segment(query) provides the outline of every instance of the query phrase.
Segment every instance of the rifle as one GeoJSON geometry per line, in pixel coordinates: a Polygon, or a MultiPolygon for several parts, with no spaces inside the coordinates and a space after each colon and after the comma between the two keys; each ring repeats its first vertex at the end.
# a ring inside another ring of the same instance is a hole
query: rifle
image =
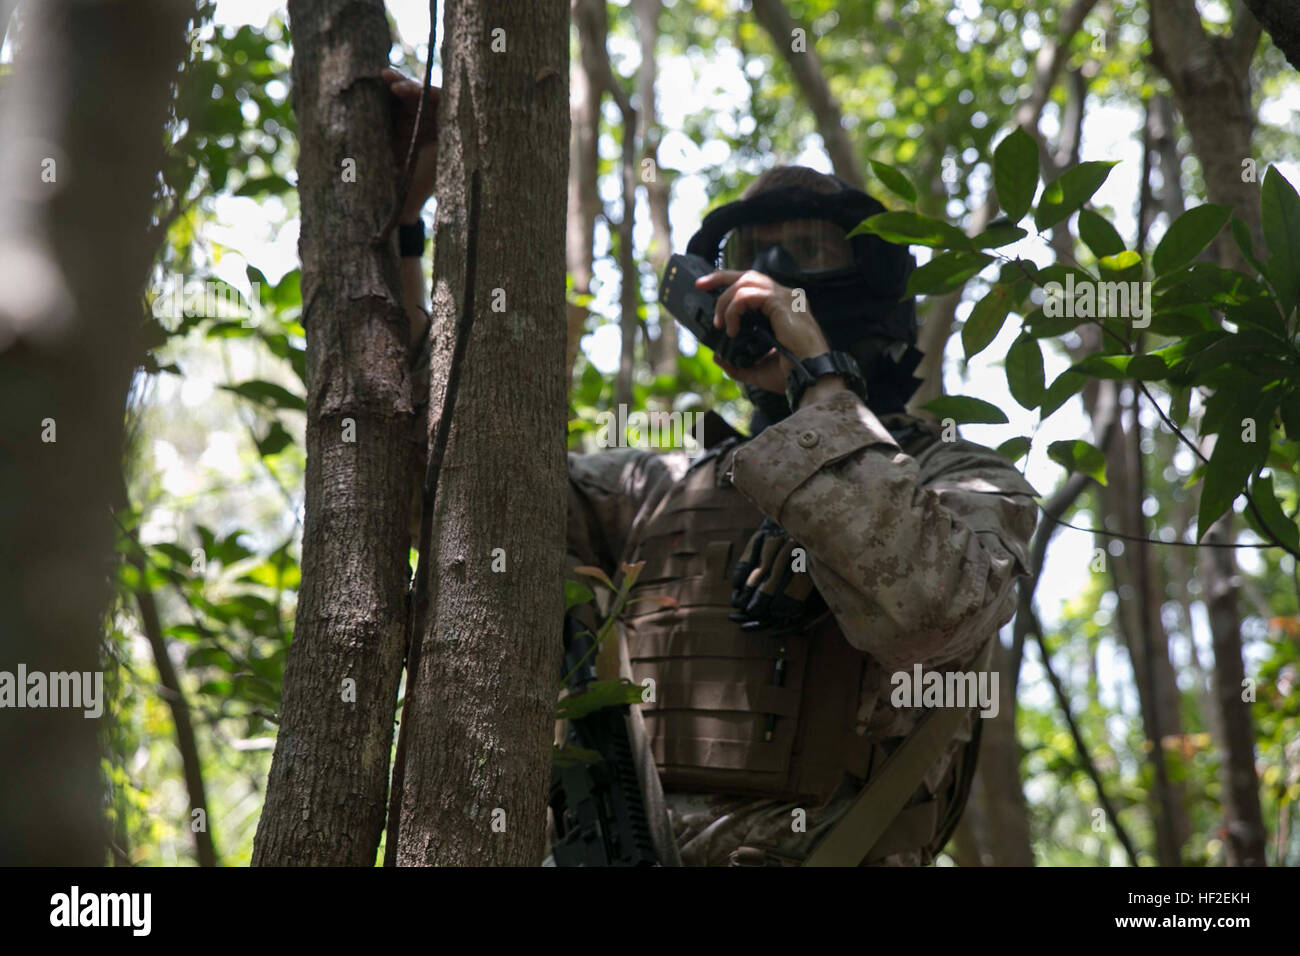
{"type": "MultiPolygon", "coordinates": [[[[566,746],[588,751],[594,756],[591,762],[568,760],[553,762],[549,800],[554,824],[553,858],[556,866],[602,866],[633,867],[658,865],[626,725],[629,704],[602,707],[580,718],[567,720],[566,746]]],[[[577,693],[595,679],[593,636],[571,613],[565,616],[563,674],[570,675],[567,685],[570,693],[577,693]]]]}

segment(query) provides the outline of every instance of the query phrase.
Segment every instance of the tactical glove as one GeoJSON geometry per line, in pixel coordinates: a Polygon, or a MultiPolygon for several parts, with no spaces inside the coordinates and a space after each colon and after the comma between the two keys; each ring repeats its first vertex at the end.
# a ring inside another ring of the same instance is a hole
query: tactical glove
{"type": "Polygon", "coordinates": [[[797,543],[772,519],[766,517],[746,546],[733,574],[732,606],[738,610],[728,617],[741,624],[743,630],[756,630],[771,626],[783,627],[795,623],[811,611],[820,598],[806,569],[807,556],[797,543]],[[794,570],[796,556],[801,570],[794,570]]]}

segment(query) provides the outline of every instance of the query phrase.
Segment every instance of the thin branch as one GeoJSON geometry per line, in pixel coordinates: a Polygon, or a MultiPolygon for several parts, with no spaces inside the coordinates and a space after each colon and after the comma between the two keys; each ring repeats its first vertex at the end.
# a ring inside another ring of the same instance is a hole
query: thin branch
{"type": "Polygon", "coordinates": [[[1118,813],[1107,793],[1098,770],[1083,739],[1082,732],[1074,718],[1068,696],[1061,681],[1051,666],[1049,652],[1036,615],[1031,608],[1029,612],[1032,619],[1032,632],[1040,650],[1041,663],[1065,719],[1081,764],[1094,786],[1103,809],[1115,829],[1117,837],[1133,866],[1139,865],[1133,843],[1119,818],[1118,813]]]}

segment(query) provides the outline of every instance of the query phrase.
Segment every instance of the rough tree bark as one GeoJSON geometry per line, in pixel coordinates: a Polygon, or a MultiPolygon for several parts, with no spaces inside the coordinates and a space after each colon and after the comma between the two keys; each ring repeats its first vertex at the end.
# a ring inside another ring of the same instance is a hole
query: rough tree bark
{"type": "Polygon", "coordinates": [[[301,588],[293,643],[288,654],[279,732],[253,855],[254,865],[372,865],[384,824],[395,702],[404,652],[409,559],[409,469],[413,412],[407,368],[407,320],[401,304],[395,241],[372,242],[397,202],[391,96],[379,76],[392,42],[382,0],[289,0],[294,43],[293,94],[299,129],[303,322],[307,332],[307,469],[301,588]]]}
{"type": "Polygon", "coordinates": [[[536,865],[544,855],[545,805],[559,672],[565,515],[564,242],[568,130],[568,0],[462,0],[445,11],[444,84],[439,114],[438,246],[435,258],[434,322],[439,338],[430,395],[431,427],[436,427],[451,330],[465,301],[470,183],[477,176],[482,188],[474,298],[477,308],[438,495],[429,593],[431,600],[418,669],[408,692],[409,733],[397,865],[536,865]]]}
{"type": "MultiPolygon", "coordinates": [[[[27,5],[16,69],[8,80],[0,123],[0,408],[0,603],[5,609],[3,671],[97,673],[102,618],[108,605],[114,544],[110,511],[122,454],[124,409],[133,370],[145,354],[142,295],[154,249],[147,238],[156,173],[160,165],[169,91],[184,53],[185,6],[168,0],[86,3],[75,0],[45,0],[27,5]]],[[[96,719],[87,719],[81,707],[5,709],[0,715],[0,821],[0,863],[4,865],[99,865],[107,861],[96,719]]]]}
{"type": "Polygon", "coordinates": [[[1276,46],[1281,50],[1293,67],[1300,69],[1300,4],[1295,0],[1242,0],[1250,12],[1268,33],[1276,46]]]}

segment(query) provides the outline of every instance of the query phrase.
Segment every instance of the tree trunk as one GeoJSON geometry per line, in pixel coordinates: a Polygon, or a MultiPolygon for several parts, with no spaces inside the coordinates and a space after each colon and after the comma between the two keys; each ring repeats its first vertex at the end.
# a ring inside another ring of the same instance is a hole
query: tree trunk
{"type": "MultiPolygon", "coordinates": [[[[571,124],[566,246],[566,266],[573,283],[572,293],[575,298],[590,296],[593,270],[593,245],[596,220],[602,210],[598,187],[598,139],[603,85],[593,59],[600,55],[595,43],[603,50],[605,37],[592,38],[581,17],[574,16],[579,54],[571,70],[570,118],[571,124]]],[[[566,383],[571,383],[584,325],[589,310],[586,304],[571,301],[567,307],[566,383]]],[[[590,0],[573,0],[575,8],[590,0]]]]}
{"type": "Polygon", "coordinates": [[[829,87],[814,47],[814,39],[807,29],[796,23],[781,0],[751,0],[754,17],[770,35],[775,49],[788,65],[800,90],[813,112],[818,130],[836,175],[857,188],[862,188],[865,181],[863,165],[842,122],[841,108],[829,87]],[[796,30],[803,30],[802,43],[796,44],[796,30]]]}
{"type": "Polygon", "coordinates": [[[307,334],[307,468],[302,580],[295,633],[286,664],[280,727],[252,859],[255,865],[372,865],[384,824],[395,702],[405,647],[406,597],[409,579],[409,484],[413,411],[407,367],[407,320],[401,303],[395,242],[373,243],[396,203],[392,99],[378,72],[387,64],[390,36],[383,0],[291,0],[289,7],[294,38],[293,93],[299,131],[303,321],[307,334]]]}
{"type": "Polygon", "coordinates": [[[1245,5],[1268,33],[1276,46],[1281,50],[1293,67],[1300,70],[1300,17],[1297,12],[1295,0],[1244,0],[1245,5]]]}
{"type": "MultiPolygon", "coordinates": [[[[148,228],[170,91],[184,53],[185,6],[163,0],[87,3],[74,0],[45,0],[27,5],[15,72],[7,80],[0,129],[0,442],[0,604],[4,607],[4,671],[71,672],[102,678],[97,651],[108,601],[114,543],[110,511],[122,458],[124,409],[132,372],[145,354],[142,296],[153,254],[148,228]]],[[[107,861],[98,739],[99,719],[92,705],[7,709],[0,715],[0,821],[0,865],[101,865],[107,861]]]]}
{"type": "MultiPolygon", "coordinates": [[[[1150,3],[1152,60],[1171,85],[1176,104],[1191,137],[1193,149],[1202,166],[1209,201],[1232,207],[1248,226],[1257,247],[1263,244],[1259,205],[1259,182],[1243,181],[1241,160],[1250,157],[1255,118],[1251,105],[1250,63],[1260,35],[1259,22],[1239,8],[1232,35],[1211,37],[1205,33],[1194,0],[1158,0],[1150,3]]],[[[1230,267],[1248,268],[1226,229],[1213,246],[1220,263],[1230,267]]]]}
{"type": "MultiPolygon", "coordinates": [[[[652,241],[648,255],[656,277],[662,276],[672,249],[671,231],[669,215],[670,185],[658,163],[658,147],[662,132],[659,126],[655,92],[657,77],[656,48],[660,33],[659,20],[662,9],[662,0],[637,0],[636,9],[641,42],[641,63],[638,74],[640,130],[638,136],[642,146],[642,164],[648,161],[653,178],[642,177],[646,190],[652,228],[652,241]]],[[[651,365],[656,375],[675,375],[678,354],[676,321],[666,309],[658,308],[659,334],[653,345],[651,365]]]]}
{"type": "MultiPolygon", "coordinates": [[[[408,743],[397,853],[398,865],[536,865],[544,854],[545,808],[559,674],[565,515],[564,242],[568,128],[567,0],[461,0],[446,10],[443,62],[446,66],[440,111],[440,162],[434,317],[437,329],[450,330],[465,303],[470,250],[477,249],[473,301],[478,304],[437,498],[429,584],[430,604],[418,667],[407,694],[408,743]],[[478,237],[468,236],[471,181],[482,184],[478,237]],[[491,52],[496,30],[505,52],[491,52]]],[[[435,428],[451,343],[441,331],[430,404],[435,428]]]]}
{"type": "MultiPolygon", "coordinates": [[[[1260,22],[1237,4],[1231,36],[1207,36],[1193,0],[1164,0],[1151,4],[1153,60],[1169,81],[1203,170],[1209,200],[1228,206],[1247,224],[1257,248],[1263,244],[1258,182],[1243,181],[1241,160],[1251,156],[1251,137],[1254,129],[1249,68],[1260,34],[1260,22]]],[[[1199,562],[1215,655],[1214,697],[1219,709],[1219,722],[1227,749],[1223,758],[1225,824],[1229,862],[1236,865],[1263,865],[1265,833],[1254,766],[1254,736],[1249,703],[1241,699],[1243,671],[1235,555],[1228,548],[1215,548],[1199,562]]],[[[1240,251],[1224,232],[1211,248],[1220,265],[1247,269],[1240,251]]],[[[1231,511],[1212,526],[1205,541],[1231,542],[1231,511]]]]}

